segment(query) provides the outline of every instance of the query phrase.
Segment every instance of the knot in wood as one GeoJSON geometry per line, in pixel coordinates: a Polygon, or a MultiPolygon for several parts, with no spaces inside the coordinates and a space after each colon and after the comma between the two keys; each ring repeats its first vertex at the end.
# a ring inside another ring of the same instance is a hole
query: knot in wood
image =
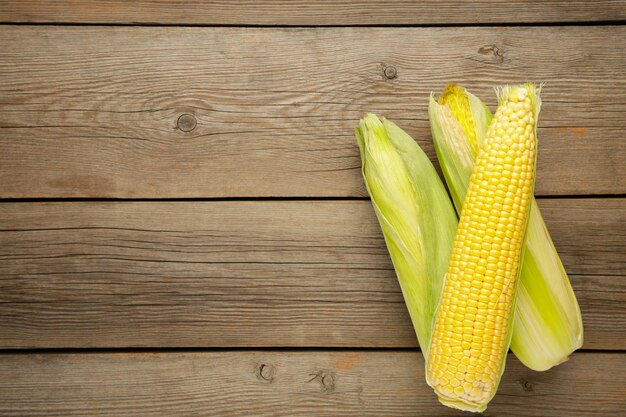
{"type": "Polygon", "coordinates": [[[493,61],[497,63],[503,63],[505,59],[504,54],[504,50],[495,44],[487,45],[478,49],[478,53],[483,55],[487,55],[487,56],[491,55],[493,61]]]}
{"type": "Polygon", "coordinates": [[[255,373],[258,379],[266,383],[270,383],[274,382],[276,369],[273,365],[264,363],[262,363],[257,366],[255,373]]]}
{"type": "Polygon", "coordinates": [[[532,383],[530,381],[523,379],[525,378],[521,378],[517,380],[517,381],[525,392],[530,392],[534,391],[532,383]]]}
{"type": "Polygon", "coordinates": [[[397,78],[397,70],[395,66],[391,65],[387,65],[383,64],[383,74],[384,78],[389,80],[397,78]]]}
{"type": "Polygon", "coordinates": [[[313,377],[307,382],[317,381],[320,385],[321,391],[324,393],[330,393],[334,391],[335,387],[335,382],[333,374],[324,370],[321,370],[317,372],[309,375],[313,377]]]}
{"type": "Polygon", "coordinates": [[[184,132],[189,132],[196,128],[197,123],[196,118],[191,114],[182,114],[177,120],[177,128],[184,132]]]}

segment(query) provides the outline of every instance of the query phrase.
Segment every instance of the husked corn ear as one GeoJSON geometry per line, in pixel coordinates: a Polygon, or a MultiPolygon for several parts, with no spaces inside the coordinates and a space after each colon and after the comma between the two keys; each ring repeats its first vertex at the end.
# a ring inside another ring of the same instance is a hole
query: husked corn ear
{"type": "MultiPolygon", "coordinates": [[[[565,361],[573,351],[581,347],[583,342],[583,325],[579,306],[565,270],[548,232],[537,204],[533,196],[527,228],[524,254],[522,261],[510,349],[525,366],[537,371],[543,371],[565,361]]],[[[436,153],[456,208],[460,213],[478,151],[484,144],[484,137],[493,115],[481,100],[461,86],[451,84],[446,87],[436,102],[431,95],[429,106],[429,117],[436,153]]]]}
{"type": "Polygon", "coordinates": [[[433,330],[427,363],[427,382],[434,388],[442,404],[474,412],[482,412],[497,390],[510,342],[512,320],[526,226],[534,184],[536,152],[536,118],[539,99],[535,87],[528,84],[517,87],[506,87],[499,91],[499,107],[487,132],[484,145],[478,154],[461,214],[433,330]]]}

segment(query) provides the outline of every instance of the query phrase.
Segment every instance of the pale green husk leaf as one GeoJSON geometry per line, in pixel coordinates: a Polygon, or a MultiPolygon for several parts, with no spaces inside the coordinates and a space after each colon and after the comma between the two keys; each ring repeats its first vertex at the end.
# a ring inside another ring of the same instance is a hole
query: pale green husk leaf
{"type": "Polygon", "coordinates": [[[435,311],[437,307],[457,225],[456,214],[443,184],[428,157],[409,135],[393,123],[369,113],[360,122],[355,132],[361,155],[363,176],[401,287],[403,295],[423,353],[427,357],[435,311]]]}

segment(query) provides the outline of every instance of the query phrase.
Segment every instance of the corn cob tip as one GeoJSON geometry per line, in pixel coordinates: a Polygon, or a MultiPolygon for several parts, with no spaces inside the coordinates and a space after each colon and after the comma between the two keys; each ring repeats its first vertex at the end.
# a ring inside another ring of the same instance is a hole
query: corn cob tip
{"type": "Polygon", "coordinates": [[[446,106],[450,109],[456,120],[460,124],[471,143],[476,144],[476,128],[467,91],[462,87],[456,84],[448,84],[438,99],[438,104],[446,106]]]}
{"type": "Polygon", "coordinates": [[[446,104],[451,100],[455,98],[463,96],[467,93],[466,89],[459,85],[454,83],[449,83],[445,88],[438,98],[438,103],[442,105],[446,104]]]}
{"type": "MultiPolygon", "coordinates": [[[[485,104],[477,97],[471,93],[465,88],[457,84],[452,83],[447,85],[443,92],[439,96],[436,103],[440,106],[446,107],[452,114],[455,120],[460,126],[465,134],[467,142],[473,155],[477,154],[479,148],[483,146],[482,142],[492,118],[492,114],[485,104]]],[[[431,107],[435,108],[434,103],[431,103],[431,107]]]]}
{"type": "Polygon", "coordinates": [[[539,84],[539,86],[535,86],[531,81],[520,85],[509,85],[501,87],[496,87],[495,91],[498,99],[498,106],[502,106],[508,102],[515,102],[519,103],[524,101],[529,97],[533,118],[536,122],[540,109],[541,103],[540,94],[543,84],[539,84]]]}

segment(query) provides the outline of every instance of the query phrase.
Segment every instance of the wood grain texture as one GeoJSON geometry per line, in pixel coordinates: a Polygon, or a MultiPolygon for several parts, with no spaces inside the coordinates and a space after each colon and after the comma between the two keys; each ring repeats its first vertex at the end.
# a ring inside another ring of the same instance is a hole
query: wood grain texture
{"type": "MultiPolygon", "coordinates": [[[[213,202],[128,202],[0,203],[0,346],[5,348],[233,346],[354,347],[415,347],[417,343],[370,201],[221,201],[213,202]]],[[[626,199],[540,199],[540,206],[580,301],[585,325],[585,348],[597,349],[626,349],[626,199]]]]}
{"type": "Polygon", "coordinates": [[[240,25],[375,25],[402,24],[446,24],[568,22],[618,21],[626,19],[626,2],[621,0],[585,1],[553,0],[549,1],[529,0],[504,1],[500,0],[445,1],[414,1],[388,0],[383,3],[373,0],[343,1],[316,0],[312,1],[236,0],[223,1],[207,0],[187,0],[183,2],[170,0],[151,1],[147,0],[132,1],[116,0],[99,1],[93,0],[4,0],[0,6],[0,22],[102,23],[113,24],[149,24],[240,25]]]}
{"type": "MultiPolygon", "coordinates": [[[[279,352],[244,351],[240,352],[129,353],[0,355],[0,416],[127,416],[132,409],[132,416],[291,416],[464,416],[468,414],[441,406],[424,380],[424,362],[420,352],[387,351],[301,352],[279,352]]],[[[506,416],[511,417],[556,415],[561,416],[623,416],[626,412],[626,362],[621,354],[601,353],[577,353],[566,363],[543,373],[529,371],[510,355],[499,391],[483,416],[506,416]]]]}
{"type": "Polygon", "coordinates": [[[0,26],[0,194],[0,198],[80,197],[135,198],[290,196],[365,196],[358,153],[352,131],[357,121],[367,110],[387,116],[405,128],[433,157],[426,107],[430,91],[440,91],[447,82],[459,81],[494,105],[493,85],[531,80],[546,82],[539,132],[540,142],[537,189],[538,195],[626,194],[626,178],[620,170],[626,165],[625,119],[626,103],[626,54],[617,53],[626,47],[626,27],[410,28],[233,28],[0,26]],[[395,78],[386,78],[384,68],[395,67],[395,78]]]}

